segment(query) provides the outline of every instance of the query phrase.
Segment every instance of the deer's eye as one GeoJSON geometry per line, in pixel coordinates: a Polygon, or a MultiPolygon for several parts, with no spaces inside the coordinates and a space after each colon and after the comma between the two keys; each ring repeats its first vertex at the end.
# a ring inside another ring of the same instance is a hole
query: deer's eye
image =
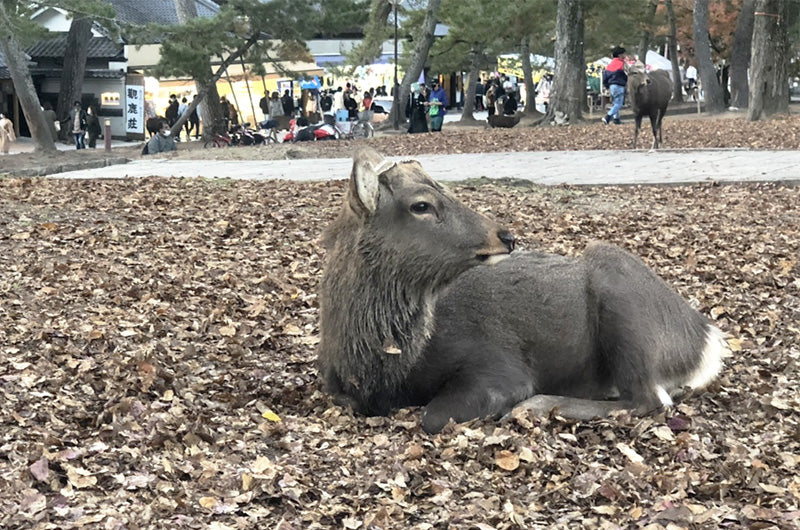
{"type": "Polygon", "coordinates": [[[411,211],[416,214],[422,214],[430,212],[432,210],[432,206],[426,202],[421,201],[412,204],[410,208],[411,211]]]}

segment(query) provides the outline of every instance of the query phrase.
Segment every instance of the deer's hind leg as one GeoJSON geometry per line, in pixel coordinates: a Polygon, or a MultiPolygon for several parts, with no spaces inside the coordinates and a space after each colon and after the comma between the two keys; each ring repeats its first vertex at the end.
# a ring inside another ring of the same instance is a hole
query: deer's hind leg
{"type": "Polygon", "coordinates": [[[513,408],[522,408],[531,412],[538,416],[548,416],[552,411],[565,418],[577,420],[587,420],[605,417],[618,410],[636,409],[632,402],[611,400],[594,400],[564,396],[539,394],[517,404],[513,408]]]}
{"type": "Polygon", "coordinates": [[[589,287],[598,307],[598,349],[602,362],[612,377],[622,400],[631,402],[637,410],[647,411],[672,404],[672,399],[684,379],[698,367],[705,347],[708,325],[705,319],[691,307],[637,257],[613,245],[591,244],[584,253],[590,278],[589,287]]]}

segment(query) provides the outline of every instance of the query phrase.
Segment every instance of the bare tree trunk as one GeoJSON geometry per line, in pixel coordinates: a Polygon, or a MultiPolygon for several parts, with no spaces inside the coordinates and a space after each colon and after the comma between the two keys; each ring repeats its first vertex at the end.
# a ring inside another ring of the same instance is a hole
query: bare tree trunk
{"type": "Polygon", "coordinates": [[[752,121],[778,113],[787,113],[789,105],[787,60],[788,52],[786,5],[784,0],[757,0],[755,7],[755,18],[751,52],[751,80],[749,93],[750,101],[747,118],[752,121]]]}
{"type": "Polygon", "coordinates": [[[29,71],[27,58],[19,43],[13,35],[0,35],[0,48],[5,56],[8,69],[21,106],[29,127],[35,146],[35,152],[55,152],[56,148],[44,115],[29,71]]]}
{"type": "Polygon", "coordinates": [[[682,81],[678,62],[677,45],[677,37],[676,20],[674,12],[674,7],[671,0],[666,0],[666,5],[668,17],[669,30],[668,47],[673,77],[673,95],[672,97],[675,102],[680,102],[683,100],[682,87],[682,81]]]}
{"type": "Polygon", "coordinates": [[[62,125],[59,137],[64,140],[69,138],[72,128],[68,126],[69,114],[75,100],[81,101],[82,89],[88,52],[88,47],[92,37],[92,19],[84,17],[74,17],[70,25],[63,63],[63,70],[60,85],[60,89],[56,108],[57,116],[62,125]]]}
{"type": "Polygon", "coordinates": [[[693,32],[695,47],[695,57],[705,99],[705,111],[712,114],[720,113],[725,110],[724,96],[722,88],[717,78],[715,68],[712,60],[708,21],[709,13],[708,0],[695,0],[695,5],[693,21],[693,32]]]}
{"type": "MultiPolygon", "coordinates": [[[[207,140],[224,131],[225,127],[223,110],[220,103],[220,98],[215,84],[219,76],[214,76],[210,61],[208,61],[208,67],[203,67],[206,71],[203,76],[195,79],[195,83],[203,122],[202,137],[207,140]]],[[[197,16],[196,4],[194,0],[174,0],[178,21],[183,24],[197,16]]],[[[178,134],[190,114],[194,111],[194,106],[191,110],[187,110],[181,118],[171,127],[172,134],[178,134]]]]}
{"type": "Polygon", "coordinates": [[[585,81],[584,34],[583,0],[558,0],[555,51],[555,69],[548,113],[548,118],[554,119],[556,123],[570,122],[575,123],[581,119],[581,113],[585,98],[585,81]]]}
{"type": "Polygon", "coordinates": [[[658,5],[658,0],[649,0],[649,3],[645,17],[643,29],[638,49],[638,59],[644,64],[646,64],[646,54],[649,48],[651,37],[652,39],[652,27],[658,5]]]}
{"type": "Polygon", "coordinates": [[[525,104],[523,110],[526,115],[531,114],[539,114],[535,109],[535,90],[533,80],[532,66],[530,59],[530,37],[526,37],[522,39],[521,50],[521,59],[523,75],[523,79],[526,92],[525,104]]]}
{"type": "Polygon", "coordinates": [[[392,106],[388,122],[395,124],[399,124],[404,116],[405,103],[409,97],[411,84],[417,80],[422,72],[434,39],[434,32],[437,21],[437,16],[442,0],[429,0],[424,20],[420,32],[416,37],[416,43],[410,65],[404,75],[399,87],[398,104],[392,106]]]}
{"type": "Polygon", "coordinates": [[[741,10],[737,20],[731,56],[730,76],[731,86],[731,106],[739,108],[746,108],[748,104],[749,87],[748,78],[748,73],[751,57],[751,47],[754,25],[755,0],[743,0],[741,10]]]}
{"type": "Polygon", "coordinates": [[[474,112],[476,96],[476,86],[479,79],[480,66],[479,62],[482,54],[480,50],[474,48],[471,52],[470,69],[467,78],[467,88],[461,117],[461,121],[475,121],[474,112]]]}

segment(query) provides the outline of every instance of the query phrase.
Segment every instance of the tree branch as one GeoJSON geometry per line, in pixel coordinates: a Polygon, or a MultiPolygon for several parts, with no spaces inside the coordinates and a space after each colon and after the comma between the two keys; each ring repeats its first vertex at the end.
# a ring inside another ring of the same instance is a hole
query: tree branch
{"type": "MultiPolygon", "coordinates": [[[[242,56],[253,46],[257,43],[261,35],[260,32],[256,32],[235,52],[227,56],[219,65],[216,71],[205,85],[206,87],[217,82],[222,76],[229,66],[242,56]]],[[[177,134],[206,95],[208,91],[207,87],[198,91],[196,98],[194,98],[182,115],[177,120],[170,130],[172,135],[177,134]]]]}

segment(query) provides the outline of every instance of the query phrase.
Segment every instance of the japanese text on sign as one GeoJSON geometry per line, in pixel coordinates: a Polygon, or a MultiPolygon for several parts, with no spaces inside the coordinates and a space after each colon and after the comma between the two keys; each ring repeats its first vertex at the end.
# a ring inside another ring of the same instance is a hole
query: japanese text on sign
{"type": "Polygon", "coordinates": [[[126,87],[126,132],[131,133],[144,133],[144,86],[139,86],[131,85],[126,87]]]}

